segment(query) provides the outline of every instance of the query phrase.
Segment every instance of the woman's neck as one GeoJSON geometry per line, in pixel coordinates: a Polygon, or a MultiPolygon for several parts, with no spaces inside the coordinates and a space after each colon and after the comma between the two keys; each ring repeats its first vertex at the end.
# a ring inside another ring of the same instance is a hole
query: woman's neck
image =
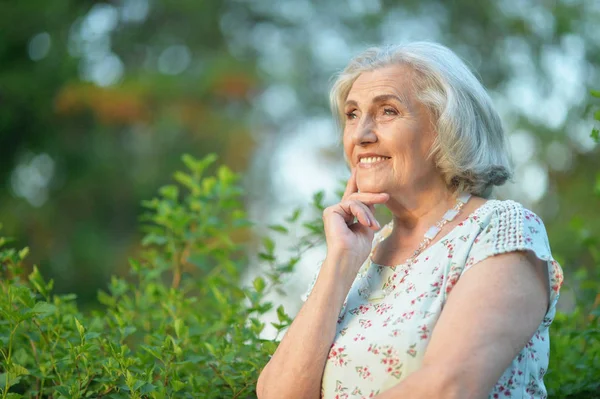
{"type": "Polygon", "coordinates": [[[455,203],[457,195],[444,186],[426,190],[400,193],[391,196],[386,205],[393,215],[393,231],[390,237],[394,241],[397,239],[406,242],[416,237],[422,238],[427,229],[439,221],[446,211],[452,207],[455,203]]]}

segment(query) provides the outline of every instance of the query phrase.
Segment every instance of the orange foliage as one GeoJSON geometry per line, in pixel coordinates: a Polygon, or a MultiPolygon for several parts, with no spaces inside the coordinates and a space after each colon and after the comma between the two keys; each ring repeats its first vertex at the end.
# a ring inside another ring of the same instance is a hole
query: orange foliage
{"type": "Polygon", "coordinates": [[[60,90],[55,98],[55,109],[58,114],[67,115],[74,115],[85,111],[90,110],[101,123],[107,125],[115,125],[130,124],[141,121],[147,121],[150,115],[149,108],[144,99],[140,93],[120,88],[103,88],[87,84],[72,84],[64,87],[60,90]]]}
{"type": "Polygon", "coordinates": [[[213,88],[215,94],[231,99],[242,99],[246,97],[249,91],[256,86],[255,78],[247,74],[241,73],[231,73],[222,75],[215,80],[213,88]]]}
{"type": "Polygon", "coordinates": [[[239,172],[247,170],[251,158],[254,154],[254,150],[256,143],[250,133],[244,130],[240,131],[231,132],[228,138],[227,146],[223,155],[223,163],[229,166],[234,171],[239,172]]]}

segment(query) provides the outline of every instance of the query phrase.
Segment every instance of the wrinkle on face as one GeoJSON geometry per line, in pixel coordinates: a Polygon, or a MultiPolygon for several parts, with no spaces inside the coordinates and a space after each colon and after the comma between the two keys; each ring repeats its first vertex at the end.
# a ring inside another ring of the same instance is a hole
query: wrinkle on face
{"type": "Polygon", "coordinates": [[[360,190],[361,181],[364,189],[373,192],[385,192],[414,184],[419,184],[419,180],[437,172],[432,159],[428,156],[435,137],[435,132],[431,113],[428,108],[417,99],[414,81],[416,72],[404,65],[394,65],[363,73],[356,79],[349,92],[345,105],[345,112],[350,113],[344,129],[344,150],[352,166],[357,166],[357,153],[372,152],[392,157],[392,164],[386,169],[375,170],[363,169],[356,175],[360,190]],[[398,111],[398,115],[392,116],[388,115],[385,107],[390,107],[398,111]]]}

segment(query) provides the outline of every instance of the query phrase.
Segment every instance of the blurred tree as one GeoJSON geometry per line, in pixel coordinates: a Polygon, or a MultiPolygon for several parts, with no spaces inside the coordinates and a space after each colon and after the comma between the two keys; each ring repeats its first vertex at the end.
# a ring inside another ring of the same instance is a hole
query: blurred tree
{"type": "Polygon", "coordinates": [[[126,264],[126,258],[135,250],[138,204],[166,180],[185,151],[198,154],[213,152],[224,154],[224,161],[238,171],[246,168],[253,146],[247,125],[248,94],[257,84],[253,63],[237,60],[226,51],[218,23],[221,10],[218,2],[172,1],[154,4],[133,0],[112,4],[59,1],[50,6],[45,2],[20,2],[3,5],[0,17],[0,57],[3,61],[0,74],[0,180],[4,189],[0,192],[0,216],[7,229],[36,249],[33,262],[42,264],[50,275],[58,275],[58,291],[74,291],[85,301],[95,298],[97,288],[103,286],[108,275],[126,264]]]}
{"type": "MultiPolygon", "coordinates": [[[[600,42],[598,2],[580,0],[471,2],[466,0],[410,0],[404,1],[350,0],[346,2],[297,0],[273,1],[116,0],[108,2],[44,1],[0,2],[0,217],[9,232],[33,247],[32,262],[41,264],[45,274],[57,277],[58,291],[76,291],[84,301],[95,297],[96,289],[137,250],[136,222],[140,202],[166,181],[184,151],[199,156],[214,151],[237,172],[247,169],[252,158],[254,169],[262,173],[252,183],[253,195],[278,199],[269,182],[269,160],[251,157],[258,145],[270,145],[311,118],[325,118],[329,76],[366,45],[414,40],[436,40],[453,48],[476,69],[496,101],[518,150],[527,141],[530,152],[516,155],[518,175],[549,182],[537,198],[517,184],[500,193],[528,202],[544,216],[555,249],[574,261],[580,252],[571,247],[564,227],[575,212],[585,218],[598,220],[597,205],[586,200],[587,184],[599,166],[600,158],[585,139],[589,130],[583,120],[586,87],[599,78],[600,42]]],[[[332,161],[342,163],[341,152],[337,147],[330,152],[332,161]]]]}

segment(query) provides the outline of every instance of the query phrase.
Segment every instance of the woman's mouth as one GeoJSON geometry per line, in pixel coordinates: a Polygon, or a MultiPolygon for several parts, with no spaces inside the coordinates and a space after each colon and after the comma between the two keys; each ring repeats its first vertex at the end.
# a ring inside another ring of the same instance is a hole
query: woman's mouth
{"type": "Polygon", "coordinates": [[[380,164],[390,159],[390,157],[379,156],[376,156],[372,157],[364,157],[359,160],[359,166],[363,168],[370,168],[380,164]]]}

